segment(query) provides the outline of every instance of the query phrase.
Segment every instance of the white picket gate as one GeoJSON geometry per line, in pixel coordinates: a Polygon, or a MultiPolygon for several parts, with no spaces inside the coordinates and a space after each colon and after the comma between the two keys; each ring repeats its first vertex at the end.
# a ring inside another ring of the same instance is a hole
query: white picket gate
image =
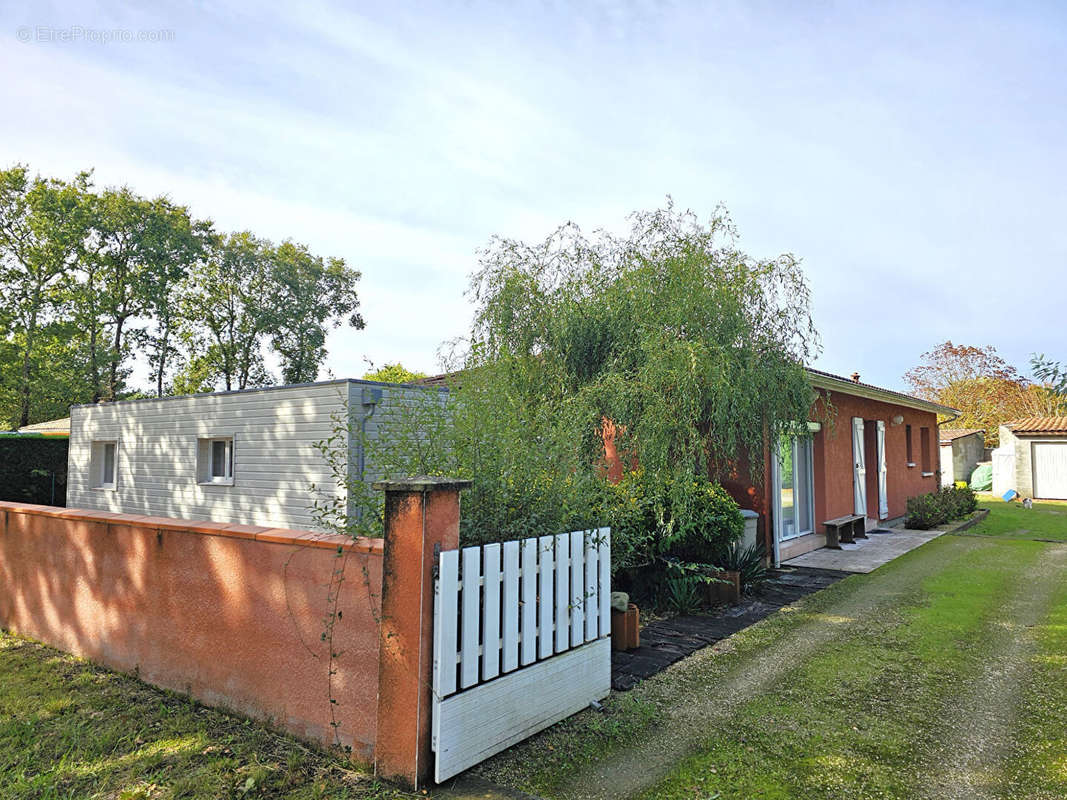
{"type": "Polygon", "coordinates": [[[436,781],[442,781],[608,695],[610,686],[610,529],[604,528],[440,552],[435,587],[432,733],[436,781]]]}

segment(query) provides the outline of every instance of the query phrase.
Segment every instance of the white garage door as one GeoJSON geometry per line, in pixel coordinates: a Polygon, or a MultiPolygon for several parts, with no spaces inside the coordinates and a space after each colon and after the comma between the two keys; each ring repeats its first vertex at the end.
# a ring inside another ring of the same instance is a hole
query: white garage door
{"type": "Polygon", "coordinates": [[[1034,497],[1049,499],[1067,499],[1067,442],[1050,442],[1042,443],[1036,442],[1032,444],[1034,491],[1034,497]]]}

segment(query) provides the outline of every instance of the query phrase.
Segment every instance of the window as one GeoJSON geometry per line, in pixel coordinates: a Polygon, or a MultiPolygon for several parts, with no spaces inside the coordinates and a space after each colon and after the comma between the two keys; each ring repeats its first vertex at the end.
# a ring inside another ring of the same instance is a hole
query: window
{"type": "Polygon", "coordinates": [[[94,441],[91,446],[90,461],[90,488],[109,489],[114,490],[116,486],[117,460],[117,443],[113,441],[94,441]]]}
{"type": "Polygon", "coordinates": [[[907,466],[911,467],[915,466],[912,439],[912,426],[909,424],[905,426],[906,450],[906,460],[907,466]]]}
{"type": "Polygon", "coordinates": [[[213,484],[232,485],[234,460],[233,453],[233,437],[215,437],[200,439],[198,443],[198,461],[197,466],[198,482],[204,484],[213,484]]]}
{"type": "Polygon", "coordinates": [[[921,468],[924,475],[932,475],[932,466],[930,446],[930,429],[927,427],[920,427],[920,442],[921,468]]]}
{"type": "Polygon", "coordinates": [[[784,540],[810,533],[814,530],[813,495],[813,453],[812,438],[808,436],[799,437],[783,436],[779,443],[777,468],[778,482],[777,492],[778,496],[777,509],[780,521],[779,539],[784,540]]]}

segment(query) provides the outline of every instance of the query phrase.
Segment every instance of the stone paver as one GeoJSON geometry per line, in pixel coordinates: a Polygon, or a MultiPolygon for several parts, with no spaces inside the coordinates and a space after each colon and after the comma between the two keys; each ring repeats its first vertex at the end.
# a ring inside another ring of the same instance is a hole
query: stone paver
{"type": "Polygon", "coordinates": [[[868,532],[868,540],[860,540],[855,544],[842,544],[842,550],[824,548],[807,553],[783,563],[783,567],[800,567],[831,570],[853,573],[869,573],[892,560],[944,534],[942,530],[919,531],[902,528],[894,528],[885,533],[868,532]]]}

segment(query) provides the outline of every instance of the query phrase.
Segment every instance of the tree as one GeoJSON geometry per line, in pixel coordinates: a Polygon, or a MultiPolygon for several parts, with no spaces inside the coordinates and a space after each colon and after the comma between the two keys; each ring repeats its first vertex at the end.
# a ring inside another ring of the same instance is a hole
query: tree
{"type": "Polygon", "coordinates": [[[426,373],[408,370],[402,364],[398,363],[387,363],[378,369],[368,372],[363,375],[363,379],[391,383],[409,383],[419,379],[427,377],[426,373]]]}
{"type": "MultiPolygon", "coordinates": [[[[264,366],[262,348],[265,339],[275,328],[276,289],[272,276],[272,250],[269,243],[246,231],[215,238],[209,245],[205,257],[194,266],[189,279],[189,291],[183,296],[183,338],[190,353],[189,362],[194,366],[195,384],[202,387],[208,379],[213,384],[220,378],[226,391],[271,383],[272,379],[264,366]]],[[[189,380],[187,375],[180,377],[179,384],[189,380]]]]}
{"type": "Polygon", "coordinates": [[[207,223],[194,223],[184,207],[176,206],[165,198],[145,199],[124,188],[105,191],[95,198],[95,246],[90,256],[100,263],[101,313],[112,334],[104,394],[108,400],[117,396],[123,364],[130,357],[133,344],[147,344],[160,395],[173,331],[171,308],[174,291],[202,250],[207,223]],[[143,325],[150,317],[157,323],[150,334],[143,325]]]}
{"type": "Polygon", "coordinates": [[[1030,363],[1034,377],[1042,383],[1031,387],[1033,397],[1034,416],[1054,416],[1067,414],[1067,369],[1061,363],[1037,354],[1032,354],[1030,363]]]}
{"type": "MultiPolygon", "coordinates": [[[[1033,385],[999,356],[993,346],[978,347],[954,344],[948,340],[923,355],[921,364],[906,373],[904,377],[917,396],[960,410],[960,416],[949,423],[956,428],[979,428],[985,430],[986,447],[996,447],[999,443],[999,425],[1016,418],[1034,415],[1042,405],[1043,393],[1041,388],[1033,385]]],[[[948,421],[950,417],[942,415],[940,421],[948,421]]]]}
{"type": "Polygon", "coordinates": [[[647,560],[651,545],[677,534],[698,517],[709,482],[729,475],[742,455],[752,458],[752,475],[761,475],[766,442],[805,425],[815,397],[803,366],[818,349],[810,314],[808,287],[796,257],[753,259],[740,250],[730,218],[720,209],[705,223],[669,207],[632,216],[629,234],[620,238],[601,231],[589,238],[568,224],[537,245],[497,238],[483,254],[469,289],[477,310],[460,379],[452,386],[445,425],[424,420],[434,406],[432,399],[416,405],[419,423],[413,432],[385,418],[378,423],[393,452],[374,454],[375,467],[387,473],[453,474],[475,480],[465,499],[461,534],[467,544],[610,524],[617,532],[612,551],[618,565],[647,560]],[[640,472],[638,492],[630,496],[614,492],[604,475],[605,433],[614,430],[617,447],[640,472]]]}
{"type": "Polygon", "coordinates": [[[17,385],[18,408],[15,415],[18,427],[29,424],[37,360],[38,331],[41,324],[59,313],[63,300],[62,284],[68,280],[86,233],[86,217],[84,213],[84,197],[89,187],[89,173],[79,173],[71,183],[38,177],[30,178],[27,166],[18,165],[0,173],[0,282],[5,300],[5,322],[9,333],[14,334],[17,351],[17,377],[4,377],[3,381],[17,385]]]}
{"type": "Polygon", "coordinates": [[[274,284],[274,320],[271,332],[271,345],[281,360],[282,377],[286,383],[300,383],[314,381],[326,353],[325,343],[328,326],[338,327],[343,321],[356,330],[364,329],[364,322],[358,310],[359,302],[356,287],[360,273],[347,267],[343,259],[337,258],[324,259],[309,252],[306,246],[286,241],[272,251],[272,277],[274,284]]]}

